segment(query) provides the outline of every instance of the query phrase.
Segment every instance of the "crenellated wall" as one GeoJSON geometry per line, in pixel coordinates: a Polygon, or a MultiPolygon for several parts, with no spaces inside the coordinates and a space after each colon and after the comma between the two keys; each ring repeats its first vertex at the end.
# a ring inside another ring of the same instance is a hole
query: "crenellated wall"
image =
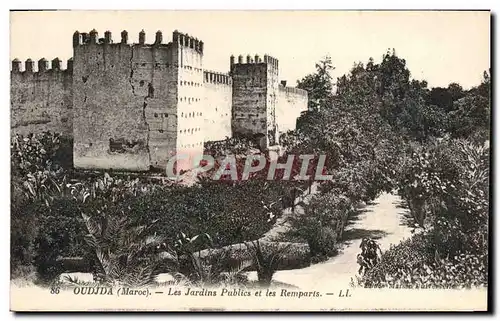
{"type": "MultiPolygon", "coordinates": [[[[195,38],[174,31],[173,39],[175,48],[178,48],[178,59],[177,57],[178,71],[178,94],[177,110],[178,116],[178,136],[176,149],[178,153],[192,157],[203,154],[204,146],[204,115],[203,115],[205,91],[203,85],[204,81],[203,70],[203,42],[195,38]]],[[[184,169],[189,166],[190,160],[183,162],[179,162],[179,168],[184,169]]]]}
{"type": "Polygon", "coordinates": [[[286,82],[282,82],[279,86],[276,114],[276,119],[280,133],[295,129],[297,118],[300,117],[301,113],[307,110],[308,96],[307,91],[298,88],[290,87],[286,87],[286,82]]]}
{"type": "Polygon", "coordinates": [[[164,169],[170,157],[177,152],[181,145],[187,144],[184,134],[188,123],[183,121],[184,115],[197,106],[190,106],[200,94],[185,89],[180,83],[196,80],[196,76],[191,76],[191,68],[199,67],[201,59],[197,63],[193,63],[193,51],[202,55],[199,42],[195,48],[193,38],[174,31],[174,41],[163,45],[161,32],[156,33],[156,41],[152,44],[146,44],[144,31],[139,32],[139,42],[128,44],[128,32],[122,31],[120,43],[113,43],[110,32],[105,32],[105,38],[98,42],[97,31],[92,31],[89,35],[74,33],[74,110],[75,116],[74,131],[75,139],[74,150],[75,168],[109,168],[142,171],[153,168],[164,169]]]}
{"type": "Polygon", "coordinates": [[[25,135],[32,133],[47,131],[56,131],[61,133],[66,136],[72,136],[72,125],[73,119],[72,110],[73,106],[72,95],[72,59],[68,61],[66,70],[61,70],[61,62],[57,57],[51,61],[51,68],[49,68],[49,62],[43,58],[37,62],[37,68],[35,68],[35,63],[30,58],[25,62],[23,70],[20,61],[16,59],[12,62],[11,83],[10,91],[11,97],[11,133],[25,135]]]}
{"type": "Polygon", "coordinates": [[[205,141],[223,140],[234,135],[256,136],[260,134],[263,144],[276,144],[278,133],[294,128],[296,119],[307,107],[307,92],[280,85],[278,60],[268,55],[260,56],[239,56],[237,61],[231,56],[229,74],[203,70],[203,41],[175,30],[171,42],[164,43],[162,31],[156,32],[154,43],[147,44],[145,31],[139,32],[137,41],[129,43],[128,31],[122,31],[117,42],[113,41],[112,32],[106,31],[101,39],[96,29],[86,33],[75,32],[73,36],[73,57],[68,61],[66,70],[62,70],[59,58],[52,60],[50,69],[45,58],[38,61],[38,72],[33,61],[27,60],[23,69],[17,59],[12,62],[11,81],[11,133],[29,134],[44,131],[55,131],[74,138],[73,153],[74,167],[85,169],[110,169],[132,171],[164,170],[172,155],[181,154],[191,157],[177,162],[176,170],[192,168],[192,160],[203,153],[205,141]]]}
{"type": "Polygon", "coordinates": [[[276,111],[278,103],[279,87],[279,64],[278,59],[267,55],[264,56],[264,61],[267,65],[267,122],[269,144],[273,145],[278,144],[279,134],[279,127],[277,121],[276,111]]]}
{"type": "Polygon", "coordinates": [[[224,74],[211,71],[204,71],[204,81],[205,95],[203,109],[203,113],[205,124],[205,140],[210,141],[217,141],[232,137],[231,124],[232,89],[232,79],[228,74],[224,74]]]}
{"type": "Polygon", "coordinates": [[[254,136],[260,134],[266,136],[270,144],[274,144],[276,135],[276,122],[275,111],[277,103],[278,89],[279,68],[277,59],[268,55],[264,55],[263,61],[257,54],[253,57],[247,54],[246,62],[242,61],[244,56],[240,55],[236,63],[233,56],[231,56],[231,75],[233,79],[232,115],[232,128],[233,134],[248,136],[254,136]]]}

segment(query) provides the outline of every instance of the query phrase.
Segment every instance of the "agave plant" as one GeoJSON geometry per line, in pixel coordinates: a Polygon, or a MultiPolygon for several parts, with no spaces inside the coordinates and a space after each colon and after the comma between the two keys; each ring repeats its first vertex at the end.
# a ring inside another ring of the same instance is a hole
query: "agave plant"
{"type": "Polygon", "coordinates": [[[248,281],[248,277],[243,272],[252,265],[252,260],[242,260],[238,265],[227,272],[222,272],[219,276],[219,280],[222,285],[228,286],[237,285],[241,286],[246,284],[248,281]]]}
{"type": "Polygon", "coordinates": [[[274,274],[277,270],[280,263],[288,249],[290,248],[291,244],[286,245],[280,249],[276,248],[277,249],[270,248],[269,251],[263,251],[259,240],[256,240],[249,243],[245,243],[253,258],[256,265],[257,273],[258,277],[258,281],[261,286],[268,286],[271,284],[272,278],[274,274]]]}
{"type": "Polygon", "coordinates": [[[157,250],[163,243],[163,238],[150,233],[150,229],[157,221],[153,221],[149,226],[137,226],[127,217],[112,217],[105,215],[97,215],[92,217],[82,214],[84,221],[89,233],[85,238],[86,242],[90,245],[96,255],[99,268],[98,274],[101,282],[113,285],[136,286],[144,286],[154,284],[156,278],[159,273],[159,268],[165,261],[157,250]]]}
{"type": "Polygon", "coordinates": [[[207,239],[212,245],[212,238],[206,233],[189,237],[182,232],[178,235],[178,239],[175,244],[177,251],[183,259],[177,272],[173,275],[177,284],[196,286],[236,285],[243,285],[248,281],[244,271],[247,268],[252,265],[252,261],[245,260],[240,262],[237,266],[230,268],[228,262],[231,260],[229,252],[218,249],[209,248],[207,253],[202,256],[200,251],[194,252],[195,240],[207,239]]]}

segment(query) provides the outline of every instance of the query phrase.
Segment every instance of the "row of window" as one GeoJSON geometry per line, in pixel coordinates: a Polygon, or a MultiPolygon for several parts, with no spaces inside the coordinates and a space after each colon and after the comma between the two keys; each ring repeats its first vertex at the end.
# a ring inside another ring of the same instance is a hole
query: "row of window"
{"type": "Polygon", "coordinates": [[[197,132],[201,131],[201,128],[198,127],[198,128],[185,129],[178,131],[182,134],[194,134],[192,133],[197,132]]]}
{"type": "MultiPolygon", "coordinates": [[[[254,117],[258,117],[261,115],[257,114],[249,114],[251,113],[247,114],[248,118],[254,117]]],[[[244,113],[238,114],[235,113],[235,117],[241,116],[239,117],[245,117],[245,114],[244,113]]],[[[262,117],[264,117],[263,115],[262,117]]]]}
{"type": "Polygon", "coordinates": [[[181,145],[181,148],[193,148],[197,146],[202,146],[203,144],[203,142],[199,142],[195,144],[185,144],[181,145]]]}
{"type": "Polygon", "coordinates": [[[191,81],[182,81],[181,79],[180,83],[181,87],[182,85],[187,86],[201,87],[204,86],[200,83],[195,82],[191,81]]]}
{"type": "Polygon", "coordinates": [[[199,98],[186,97],[182,97],[178,99],[180,100],[178,101],[182,102],[185,101],[183,102],[188,102],[189,104],[194,102],[198,102],[202,100],[199,98]]]}
{"type": "Polygon", "coordinates": [[[203,70],[203,69],[195,67],[194,67],[187,65],[183,65],[182,68],[185,69],[189,70],[193,70],[197,72],[202,72],[203,70]]]}
{"type": "Polygon", "coordinates": [[[181,117],[187,118],[191,118],[197,116],[201,116],[203,115],[202,112],[192,112],[184,114],[185,113],[181,112],[181,117]]]}
{"type": "MultiPolygon", "coordinates": [[[[187,113],[181,112],[181,117],[188,118],[196,117],[197,116],[203,116],[203,113],[201,112],[193,112],[187,113]]],[[[154,113],[154,116],[155,118],[162,117],[168,118],[168,113],[154,113]]],[[[228,115],[226,112],[226,116],[228,115]]],[[[221,115],[222,117],[222,114],[221,115]]]]}

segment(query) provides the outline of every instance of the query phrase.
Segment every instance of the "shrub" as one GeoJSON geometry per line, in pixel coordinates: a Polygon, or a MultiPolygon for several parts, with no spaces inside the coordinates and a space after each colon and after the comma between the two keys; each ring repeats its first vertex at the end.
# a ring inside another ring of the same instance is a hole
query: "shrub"
{"type": "Polygon", "coordinates": [[[487,235],[489,204],[489,150],[483,146],[473,144],[463,140],[450,140],[434,144],[428,147],[418,147],[413,151],[412,156],[406,158],[399,182],[398,192],[407,202],[414,219],[420,226],[428,228],[433,227],[437,238],[447,238],[462,235],[462,240],[456,242],[472,248],[467,249],[476,252],[483,252],[487,244],[486,237],[481,238],[477,234],[487,235]],[[483,240],[480,244],[475,241],[483,240]]]}
{"type": "Polygon", "coordinates": [[[281,248],[275,245],[270,245],[270,247],[267,251],[263,251],[260,244],[259,239],[250,243],[245,243],[248,249],[252,255],[257,270],[258,282],[260,286],[268,286],[271,284],[272,278],[274,274],[277,270],[281,260],[283,259],[287,250],[292,246],[290,244],[281,248]]]}
{"type": "Polygon", "coordinates": [[[479,286],[487,286],[487,256],[462,253],[451,257],[442,255],[447,249],[441,249],[442,243],[437,243],[428,235],[423,233],[415,235],[410,239],[404,241],[383,253],[381,262],[366,273],[359,281],[361,286],[372,288],[388,287],[395,288],[467,288],[479,286]]]}
{"type": "MultiPolygon", "coordinates": [[[[202,187],[179,187],[153,193],[122,202],[119,206],[119,210],[123,211],[136,218],[142,224],[148,221],[158,219],[159,221],[156,231],[159,235],[164,235],[170,244],[174,242],[177,234],[183,232],[188,235],[194,235],[206,233],[212,237],[214,247],[218,247],[260,237],[271,228],[270,213],[278,217],[281,213],[280,203],[275,201],[280,195],[278,190],[268,188],[263,182],[249,181],[240,184],[235,189],[232,185],[218,182],[208,182],[202,187]],[[262,191],[269,190],[269,194],[262,191]]],[[[199,244],[200,249],[209,244],[199,244]]]]}
{"type": "Polygon", "coordinates": [[[424,228],[423,232],[389,250],[383,254],[381,263],[367,273],[361,280],[361,284],[367,287],[437,287],[448,288],[482,286],[487,286],[488,253],[489,171],[489,152],[486,147],[465,141],[452,139],[433,143],[427,146],[416,146],[402,163],[402,172],[398,182],[398,192],[407,202],[414,220],[419,226],[424,228]]]}
{"type": "Polygon", "coordinates": [[[334,255],[337,251],[336,246],[337,242],[341,240],[344,229],[348,216],[354,212],[354,207],[350,200],[344,196],[339,196],[331,192],[326,194],[314,197],[311,201],[305,208],[303,214],[294,216],[290,218],[291,230],[287,233],[289,237],[296,238],[306,241],[309,245],[312,256],[318,256],[322,257],[334,255]]]}
{"type": "Polygon", "coordinates": [[[147,225],[138,225],[131,218],[124,215],[119,216],[101,215],[88,216],[83,213],[82,217],[88,232],[85,236],[85,240],[92,250],[99,265],[98,275],[101,282],[112,285],[137,286],[143,286],[150,285],[154,283],[159,272],[159,268],[163,261],[157,250],[163,242],[163,238],[155,235],[151,231],[156,222],[154,221],[147,225]]]}

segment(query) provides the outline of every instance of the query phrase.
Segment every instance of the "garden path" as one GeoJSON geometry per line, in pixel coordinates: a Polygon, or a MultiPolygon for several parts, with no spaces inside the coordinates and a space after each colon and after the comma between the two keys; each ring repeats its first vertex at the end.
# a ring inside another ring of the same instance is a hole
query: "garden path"
{"type": "MultiPolygon", "coordinates": [[[[356,261],[356,257],[360,250],[359,246],[363,237],[370,237],[377,240],[380,245],[382,251],[387,250],[391,244],[397,244],[401,241],[411,236],[411,229],[404,222],[409,212],[400,206],[401,200],[398,196],[391,194],[381,194],[374,202],[359,210],[357,215],[349,218],[348,224],[344,232],[343,241],[339,254],[326,261],[301,269],[281,271],[276,272],[273,279],[278,282],[293,285],[301,289],[330,289],[335,292],[350,285],[351,279],[355,279],[359,267],[356,261]]],[[[249,275],[250,279],[257,276],[249,275]]]]}

